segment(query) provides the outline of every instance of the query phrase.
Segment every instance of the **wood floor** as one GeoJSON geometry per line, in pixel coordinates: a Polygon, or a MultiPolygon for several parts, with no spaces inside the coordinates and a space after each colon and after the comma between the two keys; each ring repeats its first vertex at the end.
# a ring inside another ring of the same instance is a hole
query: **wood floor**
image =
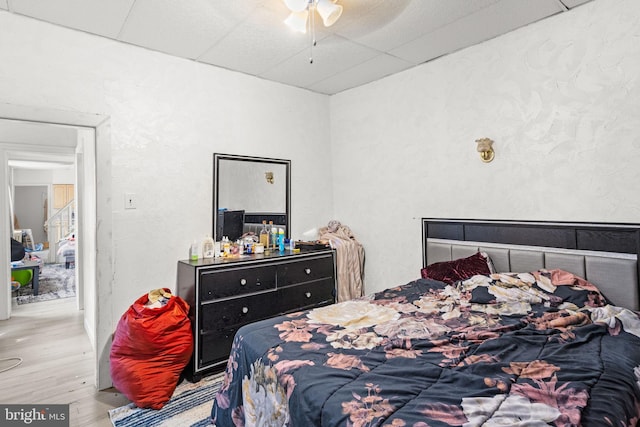
{"type": "MultiPolygon", "coordinates": [[[[63,299],[20,305],[13,304],[11,318],[0,322],[0,359],[18,357],[24,359],[19,366],[0,373],[0,404],[70,404],[70,426],[85,426],[108,427],[112,425],[108,416],[108,410],[129,403],[128,399],[114,389],[98,392],[94,385],[94,353],[83,327],[83,313],[76,310],[74,298],[63,299]]],[[[16,362],[0,360],[0,372],[16,362]]]]}

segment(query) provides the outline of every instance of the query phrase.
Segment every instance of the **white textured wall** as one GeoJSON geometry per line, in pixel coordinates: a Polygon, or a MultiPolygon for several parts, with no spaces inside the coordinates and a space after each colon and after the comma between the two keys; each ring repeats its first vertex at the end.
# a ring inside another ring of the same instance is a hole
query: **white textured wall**
{"type": "Polygon", "coordinates": [[[418,278],[421,265],[421,217],[640,222],[640,2],[636,0],[596,0],[581,7],[375,83],[331,97],[332,149],[335,217],[351,227],[366,249],[366,289],[369,293],[418,278]],[[474,141],[482,136],[495,139],[496,159],[488,165],[479,161],[474,141]]]}
{"type": "MultiPolygon", "coordinates": [[[[111,177],[98,177],[98,185],[110,194],[113,233],[110,243],[98,236],[98,264],[113,261],[113,277],[100,278],[99,286],[114,285],[109,296],[113,298],[109,325],[98,325],[99,334],[112,332],[120,316],[136,298],[154,288],[163,287],[175,288],[177,260],[187,258],[189,243],[212,232],[212,169],[214,152],[290,159],[292,163],[292,235],[297,238],[305,230],[326,222],[332,211],[330,165],[328,97],[208,66],[55,26],[0,11],[0,102],[49,109],[101,114],[109,117],[111,148],[106,154],[98,147],[98,170],[111,170],[111,177]],[[124,210],[124,193],[136,193],[137,210],[124,210]]],[[[108,213],[98,211],[98,225],[109,222],[108,213]]],[[[108,357],[108,348],[101,348],[97,351],[105,364],[108,357]]],[[[110,307],[97,307],[102,312],[110,307]]]]}

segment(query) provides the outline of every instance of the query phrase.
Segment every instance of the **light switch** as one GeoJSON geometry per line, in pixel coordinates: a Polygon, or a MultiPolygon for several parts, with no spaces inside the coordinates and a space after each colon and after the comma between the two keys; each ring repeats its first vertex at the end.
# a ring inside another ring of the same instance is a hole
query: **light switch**
{"type": "Polygon", "coordinates": [[[137,205],[137,201],[136,196],[134,193],[125,193],[124,198],[124,205],[125,209],[136,209],[137,205]]]}

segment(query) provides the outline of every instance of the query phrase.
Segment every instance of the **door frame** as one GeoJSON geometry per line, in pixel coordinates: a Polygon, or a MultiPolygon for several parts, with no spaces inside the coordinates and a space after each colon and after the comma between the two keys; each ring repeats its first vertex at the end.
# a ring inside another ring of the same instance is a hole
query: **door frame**
{"type": "MultiPolygon", "coordinates": [[[[85,314],[84,324],[94,349],[95,367],[94,383],[99,390],[112,386],[109,370],[109,356],[113,323],[111,314],[113,303],[112,299],[113,275],[111,188],[111,141],[109,117],[101,114],[83,113],[45,108],[0,103],[0,119],[12,120],[50,125],[68,126],[80,129],[75,153],[76,157],[76,181],[78,185],[79,199],[83,198],[83,194],[92,195],[83,203],[83,216],[78,210],[78,219],[84,217],[83,249],[78,248],[78,254],[85,259],[78,263],[93,266],[87,269],[80,280],[85,285],[94,286],[93,290],[85,289],[77,298],[80,309],[84,306],[85,314]],[[87,128],[92,130],[90,138],[86,132],[87,128]],[[94,261],[89,260],[94,255],[94,261]]],[[[17,151],[17,145],[0,141],[0,208],[9,213],[9,196],[8,192],[10,179],[8,163],[12,150],[17,151]]],[[[5,286],[6,292],[0,292],[0,320],[9,318],[11,310],[11,299],[10,286],[5,286]]],[[[10,255],[9,239],[5,238],[6,244],[0,244],[0,259],[9,259],[10,255]]],[[[7,284],[10,279],[10,269],[8,263],[0,263],[0,278],[4,277],[7,284]]],[[[3,221],[0,225],[0,236],[8,237],[10,229],[10,221],[3,221]]],[[[21,144],[20,151],[24,151],[24,144],[21,144]]]]}

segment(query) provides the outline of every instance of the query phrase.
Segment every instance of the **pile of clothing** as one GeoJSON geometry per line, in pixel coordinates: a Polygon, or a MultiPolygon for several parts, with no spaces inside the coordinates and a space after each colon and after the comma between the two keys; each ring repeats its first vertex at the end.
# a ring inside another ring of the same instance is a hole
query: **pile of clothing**
{"type": "Polygon", "coordinates": [[[337,278],[338,285],[337,294],[337,301],[340,302],[358,298],[364,295],[364,268],[365,254],[364,247],[357,240],[348,226],[342,224],[336,220],[331,220],[327,226],[319,229],[319,237],[320,241],[328,242],[332,248],[336,250],[337,278]]]}

